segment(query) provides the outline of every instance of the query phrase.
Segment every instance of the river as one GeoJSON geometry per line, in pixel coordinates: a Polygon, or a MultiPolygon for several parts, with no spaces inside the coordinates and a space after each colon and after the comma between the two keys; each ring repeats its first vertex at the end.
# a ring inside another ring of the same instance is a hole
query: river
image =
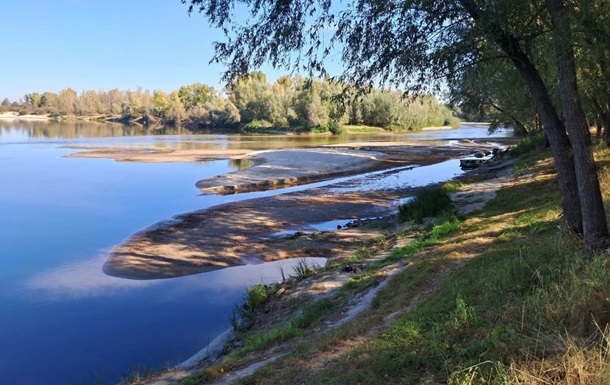
{"type": "MultiPolygon", "coordinates": [[[[192,276],[162,280],[137,281],[106,276],[101,269],[109,250],[137,231],[180,213],[201,209],[222,203],[265,195],[261,193],[225,196],[203,195],[195,188],[195,181],[232,171],[240,166],[238,162],[224,161],[155,164],[121,163],[108,159],[64,158],[76,150],[63,148],[67,145],[221,149],[263,149],[312,146],[359,141],[443,140],[486,136],[486,127],[468,126],[449,131],[430,131],[401,135],[351,135],[331,137],[217,134],[195,134],[180,130],[152,131],[114,124],[0,121],[0,210],[2,220],[0,239],[0,383],[30,385],[116,383],[133,371],[145,372],[172,366],[188,358],[229,326],[228,316],[249,285],[280,280],[280,268],[290,271],[293,260],[231,268],[192,276]]],[[[280,194],[281,189],[267,194],[280,194]]]]}

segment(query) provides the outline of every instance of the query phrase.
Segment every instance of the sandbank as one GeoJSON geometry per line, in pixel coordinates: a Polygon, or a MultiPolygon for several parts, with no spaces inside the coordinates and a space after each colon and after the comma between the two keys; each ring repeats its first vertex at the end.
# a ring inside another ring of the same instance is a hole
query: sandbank
{"type": "Polygon", "coordinates": [[[164,163],[181,162],[193,162],[222,159],[238,159],[242,158],[251,151],[244,149],[232,149],[210,150],[188,149],[150,148],[109,147],[95,146],[63,146],[66,148],[84,150],[64,157],[70,158],[110,158],[120,162],[164,163]]]}
{"type": "Polygon", "coordinates": [[[31,114],[21,115],[20,116],[18,112],[3,112],[5,113],[0,113],[0,119],[3,120],[47,120],[51,119],[48,116],[44,115],[33,115],[31,114]]]}
{"type": "MultiPolygon", "coordinates": [[[[151,279],[168,278],[193,274],[259,261],[268,261],[307,256],[327,257],[348,252],[358,244],[355,240],[376,236],[374,232],[346,230],[301,235],[279,239],[273,234],[309,224],[338,220],[392,215],[396,209],[394,201],[413,193],[414,189],[408,187],[390,190],[337,193],[327,186],[273,196],[230,203],[178,216],[169,222],[157,224],[134,235],[113,250],[104,268],[107,274],[130,279],[151,279]]],[[[472,151],[473,143],[467,142],[465,147],[455,146],[432,147],[428,146],[376,146],[374,151],[328,148],[269,151],[251,153],[246,157],[255,160],[255,167],[197,182],[200,188],[221,192],[238,190],[235,186],[255,186],[262,189],[274,185],[273,181],[290,179],[290,183],[298,184],[307,181],[328,179],[340,173],[354,175],[370,170],[390,169],[399,166],[432,164],[472,151]]],[[[479,148],[491,146],[480,142],[479,148]]]]}

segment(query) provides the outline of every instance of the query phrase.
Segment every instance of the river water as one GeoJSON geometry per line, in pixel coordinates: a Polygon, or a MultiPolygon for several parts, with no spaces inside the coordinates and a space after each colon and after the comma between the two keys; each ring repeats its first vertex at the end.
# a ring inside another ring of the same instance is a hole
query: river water
{"type": "Polygon", "coordinates": [[[271,194],[279,194],[284,191],[225,196],[201,195],[195,187],[195,181],[232,171],[240,166],[238,162],[221,161],[157,164],[121,163],[106,159],[64,158],[76,150],[62,148],[67,145],[226,149],[262,149],[311,146],[359,141],[443,140],[486,136],[486,127],[469,126],[449,131],[432,131],[406,135],[361,135],[330,137],[195,134],[179,130],[150,131],[113,124],[32,122],[0,121],[0,210],[2,221],[0,229],[0,383],[26,385],[116,383],[132,370],[142,372],[166,368],[185,360],[229,327],[228,317],[247,287],[257,283],[279,281],[280,268],[289,273],[295,260],[237,267],[192,276],[162,280],[137,281],[106,276],[101,269],[110,249],[135,232],[174,215],[232,201],[271,194]]]}

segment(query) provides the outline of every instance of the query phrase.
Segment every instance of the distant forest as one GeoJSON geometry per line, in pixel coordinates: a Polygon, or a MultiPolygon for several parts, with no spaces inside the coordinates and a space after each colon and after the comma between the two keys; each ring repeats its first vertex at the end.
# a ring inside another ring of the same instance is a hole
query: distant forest
{"type": "Polygon", "coordinates": [[[453,114],[451,109],[431,95],[420,95],[416,97],[404,97],[403,92],[375,89],[359,97],[344,94],[344,85],[329,81],[310,78],[284,76],[272,83],[268,82],[265,73],[256,72],[236,80],[221,91],[200,83],[183,86],[169,94],[161,90],[150,91],[139,88],[135,90],[85,91],[78,93],[69,87],[58,92],[30,93],[17,103],[4,99],[0,106],[0,112],[15,111],[22,115],[27,114],[49,115],[54,118],[86,117],[107,120],[136,121],[145,124],[184,125],[209,128],[240,128],[245,131],[269,128],[281,128],[313,132],[340,132],[343,125],[363,125],[383,128],[387,130],[416,130],[431,126],[459,125],[459,121],[453,114]]]}

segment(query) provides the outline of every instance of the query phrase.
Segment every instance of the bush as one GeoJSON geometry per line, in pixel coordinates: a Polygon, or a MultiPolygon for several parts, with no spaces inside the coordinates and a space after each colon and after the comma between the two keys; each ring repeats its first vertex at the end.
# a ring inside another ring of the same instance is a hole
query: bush
{"type": "Polygon", "coordinates": [[[249,132],[253,132],[257,130],[267,128],[271,128],[272,124],[269,122],[262,120],[254,120],[248,123],[247,123],[242,127],[241,131],[246,133],[249,132]]]}
{"type": "Polygon", "coordinates": [[[542,149],[544,144],[544,135],[541,133],[534,133],[536,134],[531,134],[527,137],[522,139],[520,143],[514,148],[509,152],[514,156],[518,156],[526,154],[536,150],[542,149]]]}
{"type": "Polygon", "coordinates": [[[460,119],[454,116],[451,117],[447,118],[446,118],[444,122],[445,127],[446,126],[450,126],[453,128],[458,128],[460,125],[460,119]]]}
{"type": "Polygon", "coordinates": [[[339,135],[343,133],[344,131],[340,124],[339,124],[336,122],[331,122],[326,126],[328,126],[328,130],[333,134],[335,135],[339,135]]]}
{"type": "Polygon", "coordinates": [[[407,203],[399,206],[398,220],[405,221],[412,220],[418,223],[422,222],[424,218],[437,216],[444,213],[450,213],[454,211],[453,204],[446,188],[442,187],[438,188],[433,188],[424,190],[417,194],[414,199],[407,203]]]}

